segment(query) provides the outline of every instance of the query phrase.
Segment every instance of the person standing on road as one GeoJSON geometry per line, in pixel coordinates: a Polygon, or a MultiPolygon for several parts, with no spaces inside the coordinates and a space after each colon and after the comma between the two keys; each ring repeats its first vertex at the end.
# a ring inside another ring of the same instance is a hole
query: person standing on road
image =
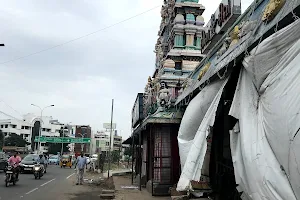
{"type": "Polygon", "coordinates": [[[85,156],[84,158],[83,151],[80,156],[79,156],[76,161],[75,170],[77,167],[77,181],[76,185],[80,185],[78,184],[82,185],[83,183],[83,181],[84,169],[87,164],[87,160],[85,156]]]}

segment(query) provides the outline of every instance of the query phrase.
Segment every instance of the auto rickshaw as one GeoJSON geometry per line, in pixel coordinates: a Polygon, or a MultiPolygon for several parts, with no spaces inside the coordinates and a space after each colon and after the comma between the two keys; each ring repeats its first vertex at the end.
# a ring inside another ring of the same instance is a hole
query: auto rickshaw
{"type": "Polygon", "coordinates": [[[61,159],[60,160],[60,166],[61,168],[65,167],[63,168],[67,167],[71,168],[72,166],[72,156],[68,155],[62,155],[61,159]]]}

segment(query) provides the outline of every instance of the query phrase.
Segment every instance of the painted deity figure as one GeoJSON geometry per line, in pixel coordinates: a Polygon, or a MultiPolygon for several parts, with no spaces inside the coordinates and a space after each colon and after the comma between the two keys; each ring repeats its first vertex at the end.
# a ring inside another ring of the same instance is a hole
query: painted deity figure
{"type": "Polygon", "coordinates": [[[237,44],[239,40],[239,35],[240,31],[239,26],[235,26],[231,34],[231,42],[230,47],[233,46],[237,44]]]}
{"type": "Polygon", "coordinates": [[[170,92],[168,88],[166,83],[163,80],[160,84],[160,90],[158,91],[157,100],[158,106],[163,107],[168,104],[169,104],[170,96],[170,92]]]}
{"type": "Polygon", "coordinates": [[[267,22],[271,21],[279,12],[284,5],[286,1],[287,0],[270,0],[265,9],[262,17],[262,21],[267,22]]]}

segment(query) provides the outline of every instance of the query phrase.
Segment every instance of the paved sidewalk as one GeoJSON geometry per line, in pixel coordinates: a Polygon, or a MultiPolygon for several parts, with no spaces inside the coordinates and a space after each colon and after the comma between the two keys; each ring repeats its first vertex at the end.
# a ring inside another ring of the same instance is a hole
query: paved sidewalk
{"type": "Polygon", "coordinates": [[[153,197],[144,187],[141,192],[140,190],[139,192],[138,187],[135,187],[131,185],[131,175],[126,175],[128,176],[114,176],[113,179],[115,185],[116,193],[116,200],[169,200],[172,198],[168,197],[153,197]]]}
{"type": "MultiPolygon", "coordinates": [[[[133,171],[130,169],[117,169],[113,170],[110,170],[110,177],[114,175],[123,174],[130,173],[133,171]]],[[[107,171],[103,173],[103,177],[107,178],[108,176],[108,171],[107,171]]]]}

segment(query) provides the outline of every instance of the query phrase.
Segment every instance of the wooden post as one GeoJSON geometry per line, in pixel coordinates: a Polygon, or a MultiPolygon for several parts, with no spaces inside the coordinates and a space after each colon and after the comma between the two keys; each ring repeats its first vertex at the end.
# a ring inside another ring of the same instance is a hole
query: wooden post
{"type": "Polygon", "coordinates": [[[142,174],[141,176],[142,172],[142,155],[141,142],[141,138],[142,130],[139,135],[139,174],[140,172],[139,177],[139,189],[141,192],[141,180],[142,174]]]}
{"type": "Polygon", "coordinates": [[[134,163],[133,165],[134,159],[134,152],[135,154],[134,149],[134,135],[132,135],[132,159],[131,160],[132,164],[131,162],[132,168],[132,186],[134,182],[134,163]]]}

